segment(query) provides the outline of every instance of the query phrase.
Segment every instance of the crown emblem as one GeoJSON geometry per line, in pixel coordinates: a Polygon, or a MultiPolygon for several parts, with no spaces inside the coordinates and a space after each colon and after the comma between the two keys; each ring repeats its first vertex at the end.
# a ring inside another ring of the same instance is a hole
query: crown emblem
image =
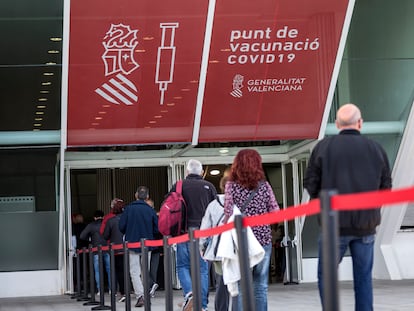
{"type": "Polygon", "coordinates": [[[112,24],[110,28],[106,34],[103,40],[103,44],[106,49],[126,49],[131,50],[135,48],[138,44],[137,37],[137,30],[131,30],[130,26],[121,24],[112,24]]]}

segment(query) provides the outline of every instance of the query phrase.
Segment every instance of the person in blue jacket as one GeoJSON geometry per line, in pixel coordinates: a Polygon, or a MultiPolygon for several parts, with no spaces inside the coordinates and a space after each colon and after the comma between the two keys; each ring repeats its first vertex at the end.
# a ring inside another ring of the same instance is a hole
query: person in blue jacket
{"type": "MultiPolygon", "coordinates": [[[[142,238],[153,240],[158,232],[158,219],[156,213],[152,207],[145,201],[149,199],[149,189],[145,186],[139,186],[135,194],[136,201],[131,202],[130,204],[126,206],[119,221],[119,229],[124,235],[125,241],[130,242],[140,242],[142,238]]],[[[136,307],[140,307],[144,306],[144,291],[141,276],[141,248],[130,249],[129,256],[130,270],[130,274],[135,294],[137,298],[136,307]]]]}

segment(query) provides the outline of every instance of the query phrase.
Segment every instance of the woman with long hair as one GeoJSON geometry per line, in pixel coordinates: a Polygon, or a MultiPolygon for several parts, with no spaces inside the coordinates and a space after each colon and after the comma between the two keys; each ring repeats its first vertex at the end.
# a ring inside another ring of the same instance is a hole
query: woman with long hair
{"type": "MultiPolygon", "coordinates": [[[[265,179],[261,156],[256,150],[250,149],[244,149],[239,151],[234,160],[232,166],[230,178],[225,187],[225,200],[224,207],[225,219],[225,223],[232,214],[234,205],[240,208],[241,212],[244,216],[251,216],[264,214],[269,212],[278,211],[279,207],[272,189],[270,185],[265,179]],[[256,192],[251,196],[253,191],[256,192]]],[[[253,267],[253,281],[256,311],[267,311],[267,301],[268,279],[270,260],[272,249],[272,238],[270,225],[260,225],[252,228],[253,233],[265,251],[265,255],[263,259],[260,263],[253,267]]],[[[242,311],[242,304],[240,298],[238,304],[238,309],[242,311]]]]}

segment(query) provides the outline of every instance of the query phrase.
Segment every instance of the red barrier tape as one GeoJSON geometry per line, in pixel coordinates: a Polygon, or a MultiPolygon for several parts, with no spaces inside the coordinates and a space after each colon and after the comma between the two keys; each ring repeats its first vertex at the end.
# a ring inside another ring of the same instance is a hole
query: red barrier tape
{"type": "Polygon", "coordinates": [[[288,208],[277,212],[273,212],[257,216],[247,217],[243,219],[243,226],[252,226],[250,227],[257,226],[267,224],[272,224],[282,222],[285,220],[291,220],[297,217],[316,214],[320,212],[320,205],[319,198],[315,200],[311,200],[309,203],[296,206],[297,207],[288,208]]]}
{"type": "Polygon", "coordinates": [[[366,209],[379,208],[383,205],[403,203],[414,201],[414,187],[409,187],[411,188],[407,188],[388,190],[390,189],[371,192],[366,192],[362,193],[352,194],[337,195],[333,196],[331,201],[332,209],[339,210],[347,210],[366,209]]]}
{"type": "MultiPolygon", "coordinates": [[[[353,194],[345,194],[332,196],[331,201],[331,205],[332,209],[345,211],[363,209],[381,208],[384,205],[399,204],[401,203],[414,202],[414,187],[398,189],[391,189],[353,194]]],[[[314,215],[320,213],[320,203],[319,199],[314,199],[308,203],[286,208],[280,211],[256,216],[243,217],[243,227],[251,226],[251,227],[282,222],[286,220],[291,220],[297,217],[314,215]]],[[[217,235],[234,228],[234,223],[232,222],[220,226],[203,230],[194,230],[194,238],[209,237],[207,236],[217,235]]],[[[168,238],[168,245],[183,243],[189,241],[189,234],[168,238]]],[[[145,246],[150,246],[154,247],[163,246],[163,240],[145,240],[145,246]]],[[[127,243],[127,248],[141,248],[141,242],[127,243]]],[[[122,244],[112,245],[112,249],[124,249],[122,244]]],[[[103,246],[102,251],[109,250],[109,246],[103,246]]],[[[99,248],[92,248],[92,252],[97,252],[99,248]]],[[[78,250],[78,254],[83,253],[83,250],[78,250]]]]}

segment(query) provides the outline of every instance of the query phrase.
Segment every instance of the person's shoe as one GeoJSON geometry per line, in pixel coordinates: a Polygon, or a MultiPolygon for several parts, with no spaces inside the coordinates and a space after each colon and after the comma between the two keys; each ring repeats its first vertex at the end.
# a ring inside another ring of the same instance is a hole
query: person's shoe
{"type": "Polygon", "coordinates": [[[126,300],[126,296],[124,295],[122,295],[120,299],[117,301],[121,303],[125,301],[126,300]]]}
{"type": "Polygon", "coordinates": [[[159,286],[157,283],[154,283],[151,288],[150,292],[150,296],[153,298],[155,297],[155,293],[159,286]]]}
{"type": "Polygon", "coordinates": [[[135,307],[143,307],[144,305],[144,297],[142,296],[141,295],[138,299],[136,305],[135,303],[135,307]]]}
{"type": "Polygon", "coordinates": [[[190,293],[186,295],[185,300],[184,302],[182,311],[192,311],[193,309],[193,297],[192,293],[190,293]]]}

